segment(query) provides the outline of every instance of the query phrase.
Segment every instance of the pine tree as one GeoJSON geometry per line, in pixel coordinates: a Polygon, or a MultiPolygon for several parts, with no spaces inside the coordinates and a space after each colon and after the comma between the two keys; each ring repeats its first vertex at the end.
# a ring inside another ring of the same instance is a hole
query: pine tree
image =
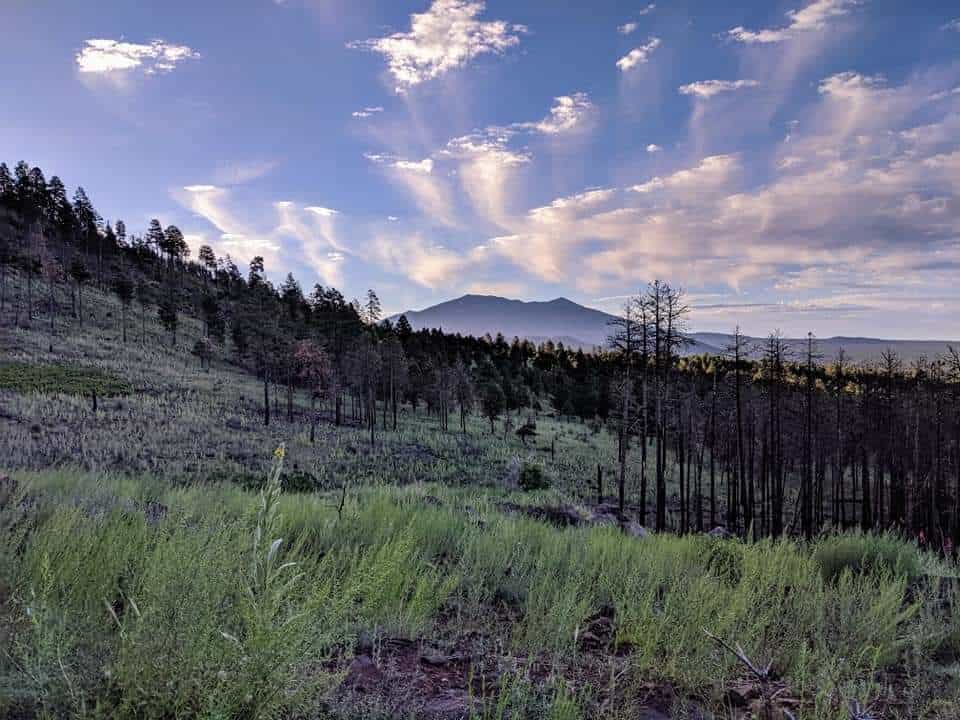
{"type": "Polygon", "coordinates": [[[0,163],[0,204],[8,205],[13,205],[16,196],[14,180],[6,163],[0,163]]]}
{"type": "Polygon", "coordinates": [[[127,343],[126,320],[128,310],[134,296],[134,283],[128,278],[120,275],[115,281],[114,286],[114,290],[121,302],[121,314],[122,336],[123,343],[127,343]]]}
{"type": "Polygon", "coordinates": [[[167,294],[161,301],[158,307],[158,318],[161,324],[167,332],[171,333],[171,346],[176,347],[176,335],[178,324],[178,313],[176,304],[171,295],[167,294]]]}
{"type": "Polygon", "coordinates": [[[153,217],[150,222],[147,230],[144,236],[144,242],[147,249],[158,254],[162,253],[165,243],[165,235],[159,220],[153,217]]]}
{"type": "Polygon", "coordinates": [[[376,325],[379,321],[382,313],[380,300],[374,290],[370,289],[367,292],[366,301],[364,308],[364,316],[367,323],[371,325],[376,325]]]}
{"type": "Polygon", "coordinates": [[[75,257],[69,268],[69,274],[74,283],[77,290],[79,301],[79,310],[78,315],[80,328],[83,328],[83,307],[82,303],[83,295],[83,286],[91,279],[91,274],[80,257],[75,257]]]}

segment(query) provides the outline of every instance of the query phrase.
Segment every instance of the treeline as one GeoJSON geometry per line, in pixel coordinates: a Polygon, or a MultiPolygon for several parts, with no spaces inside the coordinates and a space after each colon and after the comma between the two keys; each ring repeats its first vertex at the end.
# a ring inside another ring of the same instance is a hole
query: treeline
{"type": "MultiPolygon", "coordinates": [[[[693,532],[720,525],[743,536],[813,535],[826,527],[895,528],[952,551],[960,542],[960,362],[958,354],[906,362],[887,352],[880,363],[853,365],[842,356],[821,359],[812,336],[803,357],[792,356],[779,333],[772,334],[761,348],[749,348],[739,331],[724,356],[684,356],[687,309],[681,291],[657,281],[626,304],[605,351],[590,353],[517,339],[464,337],[433,330],[414,331],[402,316],[395,324],[382,319],[379,299],[371,289],[363,300],[347,301],[337,289],[316,285],[306,293],[291,273],[278,287],[267,278],[262,257],[253,258],[244,274],[229,255],[218,259],[209,246],[200,246],[194,259],[180,229],[152,220],[142,233],[129,233],[123,222],[103,220],[81,187],[69,199],[63,182],[21,162],[11,171],[0,163],[0,318],[24,326],[43,318],[55,343],[58,317],[72,317],[83,327],[83,292],[90,284],[118,296],[122,310],[118,323],[124,342],[146,342],[146,317],[156,317],[173,345],[183,341],[182,315],[200,318],[203,332],[188,341],[202,368],[218,357],[246,366],[263,382],[263,423],[275,422],[279,406],[285,422],[309,422],[312,439],[318,417],[367,427],[373,443],[378,429],[397,428],[402,407],[425,408],[443,429],[468,430],[467,417],[479,411],[493,430],[504,415],[503,430],[530,434],[527,422],[514,429],[511,413],[547,411],[609,427],[618,439],[617,492],[621,506],[636,504],[643,523],[662,531],[693,532]],[[296,392],[307,393],[317,412],[300,413],[294,400],[296,392]]],[[[582,478],[585,495],[592,479],[582,478]]]]}

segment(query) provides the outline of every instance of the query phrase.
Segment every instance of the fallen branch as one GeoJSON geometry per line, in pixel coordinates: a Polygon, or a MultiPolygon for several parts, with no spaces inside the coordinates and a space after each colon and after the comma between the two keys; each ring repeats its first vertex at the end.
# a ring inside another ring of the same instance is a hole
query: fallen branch
{"type": "MultiPolygon", "coordinates": [[[[739,643],[734,646],[703,628],[703,632],[720,646],[734,655],[759,681],[761,689],[761,697],[763,704],[763,720],[774,720],[772,701],[782,690],[782,689],[771,695],[769,691],[770,673],[772,666],[772,661],[762,668],[757,666],[747,655],[739,643]]],[[[858,718],[854,720],[862,720],[858,718]]]]}

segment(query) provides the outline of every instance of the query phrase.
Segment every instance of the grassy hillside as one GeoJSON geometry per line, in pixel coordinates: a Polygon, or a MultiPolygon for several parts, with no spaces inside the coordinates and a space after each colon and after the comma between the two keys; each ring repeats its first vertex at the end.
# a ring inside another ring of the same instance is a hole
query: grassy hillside
{"type": "Polygon", "coordinates": [[[40,317],[27,329],[0,328],[0,476],[0,586],[0,713],[10,717],[288,717],[577,718],[750,717],[836,719],[849,717],[852,701],[882,718],[954,718],[960,715],[960,618],[955,568],[892,536],[826,535],[809,545],[787,540],[750,543],[704,535],[653,535],[618,520],[594,499],[598,463],[611,491],[617,443],[605,428],[541,415],[529,447],[499,422],[495,435],[480,417],[470,418],[467,434],[440,430],[436,417],[405,407],[397,431],[378,429],[373,447],[367,429],[323,423],[310,443],[306,397],[297,397],[293,423],[280,406],[267,428],[261,418],[262,387],[255,377],[219,357],[207,372],[188,351],[202,331],[197,321],[183,317],[176,348],[150,316],[142,343],[136,312],[123,344],[114,299],[89,291],[86,327],[58,318],[53,335],[40,317]],[[540,467],[551,487],[526,493],[517,486],[523,468],[540,467]],[[746,659],[770,672],[759,679],[732,651],[739,644],[746,659]]]}

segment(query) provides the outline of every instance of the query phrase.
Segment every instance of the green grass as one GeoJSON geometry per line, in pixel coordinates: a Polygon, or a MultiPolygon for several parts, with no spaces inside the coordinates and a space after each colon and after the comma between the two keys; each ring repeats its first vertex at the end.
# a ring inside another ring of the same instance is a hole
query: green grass
{"type": "Polygon", "coordinates": [[[130,383],[102,369],[87,366],[61,363],[0,362],[0,389],[23,393],[59,394],[89,396],[93,392],[102,397],[126,395],[133,391],[130,383]]]}
{"type": "MultiPolygon", "coordinates": [[[[907,576],[896,567],[866,562],[825,579],[821,546],[812,550],[791,542],[731,543],[700,536],[630,539],[609,528],[558,530],[542,523],[496,512],[495,496],[432,485],[361,488],[350,493],[341,519],[327,495],[280,496],[269,531],[261,532],[258,552],[281,537],[275,562],[295,562],[296,579],[271,599],[266,621],[250,603],[251,544],[258,524],[258,496],[230,485],[173,487],[163,482],[62,472],[16,474],[36,504],[15,551],[3,555],[2,580],[9,591],[5,622],[15,629],[12,649],[0,666],[5,706],[62,714],[119,717],[263,717],[315,708],[339,677],[323,661],[350,648],[361,631],[380,637],[459,637],[471,631],[498,638],[510,656],[547,658],[559,675],[582,662],[576,639],[586,620],[606,604],[614,608],[616,640],[631,651],[613,682],[623,694],[647,679],[659,677],[719,711],[725,687],[742,669],[704,636],[703,629],[737,642],[758,662],[770,661],[803,704],[803,718],[839,718],[842,698],[878,701],[905,691],[886,680],[883,671],[905,663],[918,674],[912,703],[950,699],[925,673],[927,652],[949,640],[955,620],[932,611],[933,601],[920,584],[907,594],[907,576]],[[140,509],[146,501],[162,502],[170,511],[153,525],[140,509]],[[516,620],[503,626],[490,610],[508,601],[516,620]]],[[[572,686],[544,701],[563,717],[582,717],[572,686]]],[[[867,556],[872,539],[852,535],[839,538],[846,545],[862,545],[867,556]]],[[[889,537],[903,558],[918,551],[889,537]]],[[[7,509],[2,515],[6,528],[18,522],[7,509]]]]}

